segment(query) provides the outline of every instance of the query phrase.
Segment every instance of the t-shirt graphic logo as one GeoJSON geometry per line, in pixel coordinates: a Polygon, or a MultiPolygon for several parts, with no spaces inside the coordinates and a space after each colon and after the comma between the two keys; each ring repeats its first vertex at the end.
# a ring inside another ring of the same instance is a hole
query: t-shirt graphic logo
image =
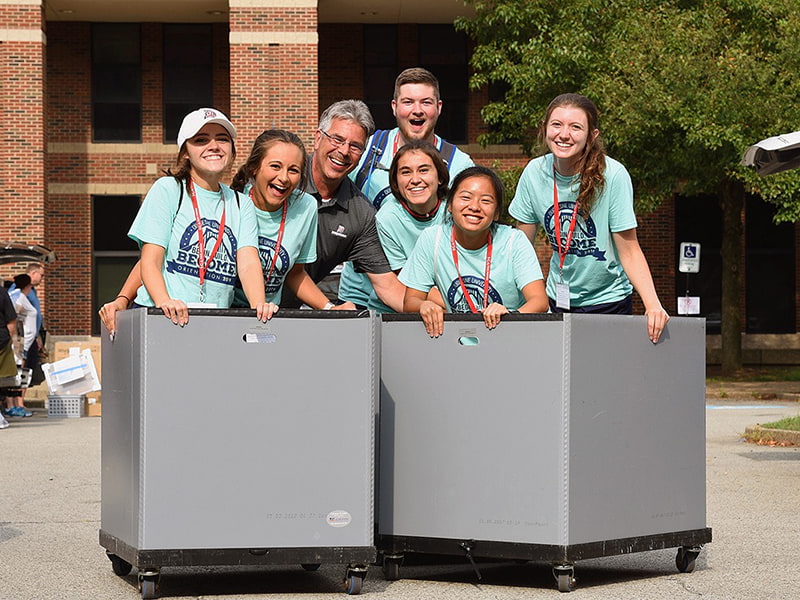
{"type": "Polygon", "coordinates": [[[281,286],[285,275],[288,271],[290,258],[285,246],[281,245],[278,258],[269,281],[266,281],[275,251],[276,241],[259,235],[258,245],[262,266],[265,278],[265,290],[268,295],[277,293],[281,286]]]}
{"type": "MultiPolygon", "coordinates": [[[[567,253],[578,257],[593,256],[599,261],[606,261],[605,251],[598,250],[596,226],[591,216],[585,219],[577,214],[574,232],[567,253]]],[[[559,215],[561,240],[560,247],[564,250],[575,205],[575,201],[567,201],[559,203],[559,215]]],[[[554,252],[558,252],[555,236],[554,207],[550,206],[544,215],[543,224],[554,252]]]]}
{"type": "MultiPolygon", "coordinates": [[[[206,273],[206,280],[233,286],[236,275],[236,265],[235,258],[237,247],[237,241],[231,229],[226,225],[223,240],[213,258],[209,261],[206,273]]],[[[199,278],[199,268],[198,263],[199,247],[196,221],[193,221],[185,230],[180,239],[177,255],[166,263],[167,272],[174,272],[199,278]]],[[[205,251],[208,256],[216,243],[219,221],[203,218],[202,223],[205,251]]]]}
{"type": "MultiPolygon", "coordinates": [[[[447,296],[448,303],[453,313],[470,313],[471,309],[464,295],[459,279],[455,278],[448,289],[447,296]]],[[[464,284],[475,306],[478,310],[482,310],[484,301],[484,279],[477,276],[467,275],[462,277],[464,284]]],[[[488,304],[495,302],[503,304],[502,298],[497,290],[490,283],[488,293],[488,304]]]]}
{"type": "Polygon", "coordinates": [[[331,233],[333,235],[342,238],[347,238],[347,234],[345,233],[345,229],[344,225],[340,224],[339,224],[336,230],[332,230],[331,233]]]}

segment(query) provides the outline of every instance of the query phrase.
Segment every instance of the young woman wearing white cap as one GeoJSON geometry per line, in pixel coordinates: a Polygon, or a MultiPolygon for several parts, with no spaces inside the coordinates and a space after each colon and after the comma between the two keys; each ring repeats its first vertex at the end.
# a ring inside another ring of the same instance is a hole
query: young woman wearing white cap
{"type": "Polygon", "coordinates": [[[248,197],[237,194],[221,182],[235,157],[236,129],[223,113],[215,109],[205,108],[190,112],[184,119],[178,134],[178,153],[175,173],[171,169],[151,187],[128,234],[141,246],[141,282],[134,300],[123,296],[126,301],[132,300],[136,305],[159,307],[174,323],[182,325],[188,321],[187,303],[198,303],[223,308],[231,306],[237,274],[252,308],[256,308],[258,319],[266,321],[278,307],[265,301],[263,277],[257,249],[257,224],[253,205],[248,197]]]}

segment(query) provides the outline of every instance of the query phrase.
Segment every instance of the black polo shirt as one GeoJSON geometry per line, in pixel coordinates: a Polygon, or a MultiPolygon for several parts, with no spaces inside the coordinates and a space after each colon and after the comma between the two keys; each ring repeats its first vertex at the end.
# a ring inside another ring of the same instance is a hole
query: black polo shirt
{"type": "Polygon", "coordinates": [[[4,348],[10,342],[10,333],[7,327],[7,323],[16,321],[17,315],[12,302],[7,291],[4,287],[0,286],[0,318],[2,318],[2,323],[0,323],[0,349],[4,348]]]}
{"type": "Polygon", "coordinates": [[[328,202],[324,202],[313,181],[311,165],[314,156],[309,156],[308,167],[308,180],[305,191],[316,198],[318,207],[317,262],[306,265],[307,271],[314,282],[319,282],[329,274],[334,267],[346,261],[352,261],[356,271],[377,274],[387,273],[391,271],[388,261],[381,246],[377,232],[374,207],[347,176],[342,180],[335,197],[328,202]]]}

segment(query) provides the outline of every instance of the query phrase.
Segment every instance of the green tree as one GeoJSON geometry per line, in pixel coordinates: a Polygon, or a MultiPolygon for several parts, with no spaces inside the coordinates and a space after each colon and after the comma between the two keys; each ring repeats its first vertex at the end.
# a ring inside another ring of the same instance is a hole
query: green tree
{"type": "Polygon", "coordinates": [[[482,116],[494,129],[480,140],[487,143],[516,138],[530,156],[536,151],[535,131],[549,101],[560,92],[579,92],[593,99],[600,109],[602,131],[610,154],[628,166],[635,184],[638,210],[650,210],[674,194],[716,194],[723,212],[722,340],[724,369],[729,371],[741,367],[742,217],[746,192],[754,194],[777,206],[776,221],[794,221],[800,217],[800,170],[762,178],[739,164],[746,147],[766,137],[800,129],[800,8],[795,0],[473,0],[475,17],[459,19],[456,24],[476,41],[471,85],[477,88],[494,83],[506,92],[502,100],[486,105],[482,116]]]}

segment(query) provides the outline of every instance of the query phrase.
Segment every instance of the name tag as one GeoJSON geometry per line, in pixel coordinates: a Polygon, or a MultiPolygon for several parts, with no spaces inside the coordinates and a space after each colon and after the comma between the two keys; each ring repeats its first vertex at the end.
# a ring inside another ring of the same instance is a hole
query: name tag
{"type": "Polygon", "coordinates": [[[566,310],[570,310],[570,289],[568,283],[556,283],[555,287],[556,289],[556,306],[561,309],[566,310]]]}

